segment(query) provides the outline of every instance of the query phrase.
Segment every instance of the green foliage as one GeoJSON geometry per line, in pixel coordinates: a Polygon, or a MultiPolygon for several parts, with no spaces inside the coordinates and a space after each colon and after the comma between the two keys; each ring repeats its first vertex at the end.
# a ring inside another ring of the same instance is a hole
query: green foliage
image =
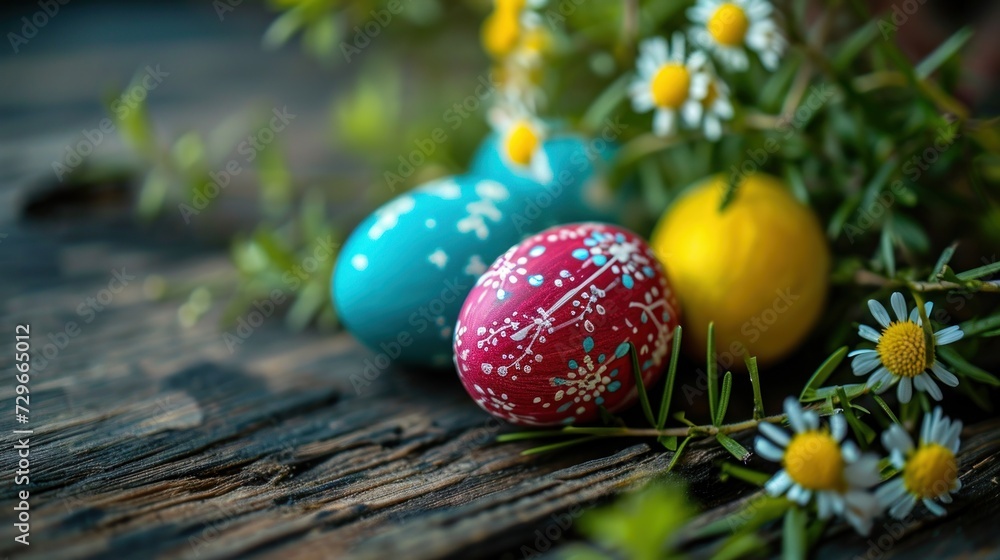
{"type": "Polygon", "coordinates": [[[695,511],[687,499],[684,486],[676,482],[654,482],[639,491],[628,493],[617,499],[613,504],[589,511],[579,520],[579,530],[593,543],[594,547],[569,550],[563,558],[629,558],[635,560],[660,560],[681,557],[672,549],[671,542],[677,530],[685,524],[695,511]]]}

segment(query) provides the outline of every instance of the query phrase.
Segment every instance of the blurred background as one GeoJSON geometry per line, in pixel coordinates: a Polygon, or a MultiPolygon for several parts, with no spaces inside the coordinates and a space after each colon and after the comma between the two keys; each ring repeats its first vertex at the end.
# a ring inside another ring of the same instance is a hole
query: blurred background
{"type": "MultiPolygon", "coordinates": [[[[145,236],[167,231],[173,240],[230,250],[242,280],[235,292],[208,288],[214,305],[221,296],[236,311],[275,282],[256,254],[267,249],[274,259],[293,257],[306,234],[284,226],[308,223],[342,239],[363,215],[401,190],[438,176],[461,171],[487,130],[486,113],[491,99],[467,100],[490,74],[490,62],[480,44],[480,24],[491,7],[491,1],[403,0],[400,11],[380,23],[381,2],[208,0],[179,2],[15,1],[0,6],[6,45],[0,51],[0,191],[2,220],[60,220],[95,213],[140,224],[145,236]],[[456,124],[446,141],[400,182],[385,174],[398,172],[402,157],[441,123],[456,124]],[[231,182],[202,209],[183,208],[209,172],[231,176],[231,182]],[[282,130],[265,131],[276,111],[288,113],[282,130]],[[223,173],[233,161],[241,173],[223,173]],[[463,101],[467,110],[453,111],[463,101]]],[[[980,114],[994,114],[1000,106],[997,93],[999,42],[1000,8],[988,2],[927,2],[899,29],[898,43],[913,60],[919,60],[965,24],[978,28],[963,55],[956,95],[980,114]]],[[[288,320],[293,327],[334,324],[320,273],[288,320]]],[[[614,71],[614,58],[597,48],[576,59],[559,61],[562,69],[587,66],[596,73],[614,71]]],[[[569,97],[561,90],[556,115],[579,113],[593,91],[569,97]]],[[[869,7],[892,21],[894,2],[880,0],[869,7]]],[[[617,13],[617,3],[601,1],[594,13],[617,13]]],[[[648,212],[654,218],[670,198],[659,195],[648,212]]],[[[200,308],[181,311],[184,323],[198,321],[200,308]]],[[[824,7],[807,3],[813,19],[824,7]]]]}

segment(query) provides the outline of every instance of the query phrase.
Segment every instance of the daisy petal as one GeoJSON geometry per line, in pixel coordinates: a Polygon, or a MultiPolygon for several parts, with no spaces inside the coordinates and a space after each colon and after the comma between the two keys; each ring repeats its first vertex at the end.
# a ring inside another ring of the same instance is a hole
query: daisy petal
{"type": "Polygon", "coordinates": [[[858,460],[861,456],[860,448],[852,441],[846,441],[841,447],[842,456],[848,463],[852,463],[858,460]]]}
{"type": "Polygon", "coordinates": [[[758,436],[755,440],[754,448],[759,455],[771,461],[780,462],[784,456],[784,450],[776,445],[766,438],[758,436]]]}
{"type": "Polygon", "coordinates": [[[963,425],[961,421],[955,421],[950,427],[950,428],[942,437],[939,441],[939,443],[956,454],[960,446],[960,435],[963,425]]]}
{"type": "Polygon", "coordinates": [[[922,501],[925,507],[932,513],[937,516],[942,516],[946,515],[946,510],[938,504],[932,500],[925,497],[922,501]]]}
{"type": "Polygon", "coordinates": [[[681,112],[682,121],[687,128],[695,128],[702,117],[702,105],[698,100],[690,99],[682,105],[681,112]]]}
{"type": "Polygon", "coordinates": [[[870,352],[855,356],[851,363],[852,370],[855,376],[862,376],[867,374],[876,369],[881,363],[880,358],[877,352],[870,352]]]}
{"type": "Polygon", "coordinates": [[[899,499],[904,497],[908,493],[902,477],[898,477],[882,485],[875,491],[875,495],[882,507],[886,508],[896,503],[899,499]]]}
{"type": "Polygon", "coordinates": [[[875,343],[879,342],[881,337],[880,333],[873,328],[867,325],[860,325],[859,330],[859,336],[865,339],[875,343]]]}
{"type": "Polygon", "coordinates": [[[941,382],[950,387],[956,387],[959,383],[959,379],[952,373],[940,365],[940,362],[935,362],[931,367],[932,371],[941,382]]]}
{"type": "Polygon", "coordinates": [[[764,486],[766,493],[771,496],[778,496],[783,494],[794,484],[794,480],[788,474],[785,470],[781,470],[772,477],[764,486]]]}
{"type": "Polygon", "coordinates": [[[879,471],[879,457],[871,453],[866,453],[854,462],[845,467],[844,472],[846,479],[852,486],[862,488],[869,488],[876,485],[882,480],[879,471]]]}
{"type": "Polygon", "coordinates": [[[879,392],[881,393],[891,385],[894,378],[887,368],[881,367],[871,375],[866,383],[867,388],[871,388],[877,385],[881,385],[879,392]]]}
{"type": "Polygon", "coordinates": [[[847,423],[843,414],[835,414],[830,417],[829,421],[831,432],[831,436],[839,443],[846,436],[847,428],[847,423]]]}
{"type": "Polygon", "coordinates": [[[784,402],[784,408],[785,412],[788,417],[788,421],[794,432],[799,433],[806,431],[807,428],[802,409],[797,400],[793,397],[788,397],[784,402]]]}
{"type": "Polygon", "coordinates": [[[714,116],[710,115],[706,115],[704,125],[704,132],[707,139],[711,141],[717,140],[721,137],[722,129],[720,120],[714,116]]]}
{"type": "Polygon", "coordinates": [[[769,438],[774,442],[783,447],[787,446],[790,441],[789,435],[782,429],[776,425],[768,422],[764,422],[758,425],[758,429],[760,433],[769,438]]]}
{"type": "Polygon", "coordinates": [[[886,310],[882,304],[875,300],[869,300],[868,303],[870,311],[879,324],[884,328],[886,328],[891,324],[891,320],[886,310]]]}
{"type": "Polygon", "coordinates": [[[936,345],[946,345],[961,339],[963,338],[964,334],[959,325],[954,325],[934,333],[936,345]]]}
{"type": "Polygon", "coordinates": [[[899,292],[894,292],[890,297],[891,306],[899,322],[903,322],[907,320],[907,309],[904,296],[899,292]]]}
{"type": "Polygon", "coordinates": [[[909,495],[898,502],[890,508],[889,513],[890,516],[896,519],[905,519],[911,512],[916,503],[917,499],[911,495],[909,495]]]}
{"type": "Polygon", "coordinates": [[[913,380],[918,390],[921,390],[929,394],[934,400],[938,401],[942,400],[943,396],[941,389],[933,379],[926,373],[922,373],[913,380]]]}
{"type": "Polygon", "coordinates": [[[912,379],[908,377],[902,377],[898,383],[897,392],[897,398],[902,403],[908,403],[912,397],[912,379]]]}
{"type": "Polygon", "coordinates": [[[798,503],[800,505],[804,506],[809,503],[812,496],[812,491],[804,488],[796,483],[787,493],[787,497],[794,502],[798,503]]]}
{"type": "Polygon", "coordinates": [[[817,495],[817,515],[819,519],[826,519],[830,518],[833,512],[833,504],[828,492],[819,492],[817,495]]]}
{"type": "Polygon", "coordinates": [[[653,129],[655,134],[662,137],[670,136],[673,132],[675,124],[675,115],[672,110],[658,109],[655,113],[653,124],[653,129]]]}
{"type": "Polygon", "coordinates": [[[898,424],[893,424],[882,433],[881,439],[884,447],[888,450],[898,450],[903,453],[907,453],[912,450],[913,446],[912,440],[903,427],[898,424]]]}

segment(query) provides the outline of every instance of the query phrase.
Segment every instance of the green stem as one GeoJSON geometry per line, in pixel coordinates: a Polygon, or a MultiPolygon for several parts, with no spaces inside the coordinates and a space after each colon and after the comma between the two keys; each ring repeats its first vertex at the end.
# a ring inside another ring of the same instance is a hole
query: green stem
{"type": "Polygon", "coordinates": [[[949,281],[912,281],[901,279],[891,279],[867,270],[860,270],[855,273],[854,278],[855,284],[863,286],[894,287],[907,287],[916,292],[924,292],[954,290],[969,290],[979,292],[1000,293],[1000,281],[984,281],[980,282],[970,281],[968,285],[949,281]]]}

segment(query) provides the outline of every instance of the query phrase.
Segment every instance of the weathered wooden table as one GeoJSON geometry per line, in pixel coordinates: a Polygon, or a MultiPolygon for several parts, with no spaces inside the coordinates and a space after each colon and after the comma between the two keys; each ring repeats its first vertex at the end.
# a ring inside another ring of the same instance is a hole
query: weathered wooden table
{"type": "MultiPolygon", "coordinates": [[[[179,325],[176,301],[147,299],[149,282],[183,283],[196,279],[232,277],[230,266],[222,251],[199,248],[164,228],[138,228],[125,216],[39,219],[2,223],[2,327],[12,349],[0,357],[5,371],[12,371],[14,325],[30,324],[35,360],[30,386],[30,547],[13,542],[16,461],[11,434],[0,459],[2,510],[2,552],[13,558],[126,558],[339,557],[350,558],[523,557],[529,550],[557,549],[577,538],[572,528],[553,530],[557,521],[649,479],[664,469],[673,454],[642,443],[615,441],[552,455],[520,456],[528,444],[495,444],[494,435],[511,429],[492,420],[472,403],[450,372],[389,370],[358,391],[351,381],[371,355],[345,334],[291,333],[272,321],[261,325],[230,353],[213,314],[187,329],[179,325]]],[[[996,557],[999,538],[995,530],[1000,504],[1000,421],[994,420],[967,427],[961,457],[964,490],[944,521],[921,516],[901,540],[892,535],[886,556],[996,557]]],[[[697,524],[716,519],[752,496],[746,484],[720,481],[714,463],[726,458],[716,445],[704,445],[683,458],[678,469],[705,510],[697,524]]],[[[871,541],[841,530],[821,545],[819,557],[863,554],[886,532],[877,525],[871,541]]],[[[687,541],[695,556],[708,556],[716,543],[687,541]]],[[[13,381],[0,385],[0,401],[14,407],[13,381]]],[[[17,428],[12,409],[0,417],[5,435],[17,428]]]]}

